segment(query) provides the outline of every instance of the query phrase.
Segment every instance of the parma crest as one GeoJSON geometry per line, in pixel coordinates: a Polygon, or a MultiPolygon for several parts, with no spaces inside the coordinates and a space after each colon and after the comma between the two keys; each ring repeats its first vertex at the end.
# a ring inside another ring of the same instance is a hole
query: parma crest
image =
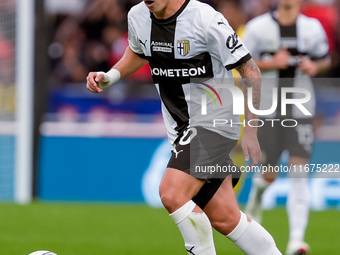
{"type": "Polygon", "coordinates": [[[190,49],[190,44],[188,40],[178,40],[177,43],[177,49],[179,54],[183,56],[185,56],[189,53],[190,49]]]}

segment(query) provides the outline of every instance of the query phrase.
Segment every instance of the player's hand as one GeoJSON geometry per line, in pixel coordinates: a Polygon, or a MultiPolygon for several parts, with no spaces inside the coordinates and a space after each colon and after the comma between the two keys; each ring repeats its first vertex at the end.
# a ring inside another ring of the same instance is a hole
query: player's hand
{"type": "Polygon", "coordinates": [[[299,69],[305,74],[311,77],[314,77],[318,72],[318,67],[316,63],[310,60],[310,59],[303,56],[300,56],[300,60],[301,62],[299,66],[299,69]]]}
{"type": "Polygon", "coordinates": [[[285,48],[283,48],[276,52],[272,59],[272,62],[276,70],[277,69],[285,69],[289,67],[289,59],[291,56],[290,52],[285,48]]]}
{"type": "Polygon", "coordinates": [[[99,74],[98,76],[97,72],[90,72],[86,78],[87,82],[87,86],[86,84],[88,90],[94,93],[100,93],[104,90],[99,87],[99,85],[100,81],[104,78],[104,74],[99,74]]]}
{"type": "Polygon", "coordinates": [[[244,133],[241,142],[241,147],[243,151],[244,155],[244,159],[247,163],[251,157],[252,162],[251,166],[256,166],[260,162],[261,156],[262,155],[259,143],[257,138],[257,134],[256,129],[248,126],[246,126],[244,130],[244,133]]]}

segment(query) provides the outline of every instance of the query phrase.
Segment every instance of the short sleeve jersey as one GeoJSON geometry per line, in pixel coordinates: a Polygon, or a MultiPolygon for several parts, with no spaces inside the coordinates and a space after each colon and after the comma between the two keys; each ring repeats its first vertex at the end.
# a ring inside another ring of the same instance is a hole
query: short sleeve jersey
{"type": "MultiPolygon", "coordinates": [[[[129,45],[133,52],[148,60],[155,85],[159,93],[162,103],[162,109],[163,117],[171,144],[189,126],[198,125],[213,131],[212,123],[203,118],[201,112],[201,98],[202,90],[190,85],[193,79],[204,80],[207,84],[214,78],[227,78],[232,79],[232,69],[249,60],[251,56],[245,46],[230,26],[224,16],[208,5],[194,0],[186,0],[179,10],[172,16],[167,19],[157,19],[142,2],[132,8],[128,14],[129,45]]],[[[214,110],[213,115],[209,119],[218,118],[239,120],[239,116],[232,115],[232,106],[214,110]]],[[[228,127],[213,130],[231,139],[239,139],[240,126],[228,127]]],[[[207,85],[211,88],[205,88],[216,96],[225,93],[212,85],[207,85]]],[[[210,99],[208,106],[215,103],[210,99]]]]}
{"type": "MultiPolygon", "coordinates": [[[[326,34],[321,24],[317,19],[308,17],[302,14],[299,14],[295,23],[289,26],[283,26],[277,21],[275,12],[270,12],[255,18],[247,23],[244,38],[244,42],[255,60],[260,60],[264,61],[269,60],[280,48],[285,48],[290,52],[291,56],[289,60],[289,68],[282,70],[271,70],[262,72],[261,104],[260,109],[270,109],[272,102],[272,87],[285,87],[290,86],[304,88],[311,92],[312,99],[304,105],[314,116],[315,112],[315,95],[312,80],[298,68],[299,62],[299,56],[304,56],[314,60],[321,59],[327,57],[329,48],[326,34]]],[[[312,117],[303,114],[297,107],[293,106],[289,115],[294,118],[307,118],[312,117]]],[[[292,96],[297,97],[302,96],[297,94],[292,96]]],[[[275,117],[274,116],[265,116],[267,117],[275,117]]]]}

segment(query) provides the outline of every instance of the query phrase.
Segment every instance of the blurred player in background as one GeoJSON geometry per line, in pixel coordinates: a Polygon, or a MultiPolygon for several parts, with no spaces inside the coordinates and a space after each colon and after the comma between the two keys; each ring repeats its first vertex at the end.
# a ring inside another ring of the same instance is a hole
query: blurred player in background
{"type": "MultiPolygon", "coordinates": [[[[213,129],[211,124],[201,120],[201,94],[200,90],[190,90],[191,78],[198,78],[208,83],[213,78],[232,78],[232,69],[236,68],[245,81],[245,87],[253,87],[253,103],[255,108],[259,107],[260,98],[261,74],[246,48],[229,25],[226,19],[209,6],[194,0],[147,0],[133,7],[128,14],[129,36],[129,44],[124,55],[109,72],[90,72],[87,78],[87,88],[94,93],[100,93],[105,88],[121,79],[129,76],[149,62],[155,84],[162,101],[162,111],[172,150],[172,154],[160,186],[160,194],[162,202],[179,228],[184,240],[188,254],[203,255],[211,255],[216,254],[211,226],[230,239],[245,253],[255,255],[264,254],[273,255],[280,254],[271,235],[260,225],[239,210],[233,190],[240,173],[231,174],[233,178],[216,178],[212,178],[208,173],[192,177],[190,157],[201,149],[193,144],[202,144],[207,153],[204,159],[200,154],[196,162],[200,160],[217,163],[224,166],[234,166],[229,154],[236,144],[240,131],[240,127],[213,129]]],[[[242,146],[247,161],[251,158],[254,164],[258,164],[261,154],[255,128],[247,126],[244,131],[242,146]]],[[[232,115],[230,108],[223,112],[215,111],[208,112],[217,118],[230,118],[237,121],[240,116],[232,115]]],[[[257,118],[247,107],[245,114],[245,120],[257,118]]],[[[218,90],[222,95],[225,90],[218,90]]]]}
{"type": "MultiPolygon", "coordinates": [[[[287,149],[289,153],[289,163],[298,169],[297,173],[290,173],[291,188],[288,196],[287,207],[289,222],[289,240],[286,251],[286,255],[299,254],[308,254],[309,246],[303,241],[308,221],[309,209],[309,196],[307,175],[305,171],[300,172],[309,161],[314,139],[312,118],[315,113],[315,98],[313,85],[310,78],[328,69],[330,65],[330,60],[328,56],[328,48],[327,38],[323,28],[318,20],[300,14],[300,8],[301,0],[279,0],[278,9],[255,18],[247,24],[244,39],[246,45],[262,72],[263,83],[262,84],[260,109],[268,110],[272,103],[272,86],[278,87],[278,92],[283,87],[297,87],[304,88],[311,92],[312,98],[304,105],[313,116],[306,116],[295,106],[287,107],[287,115],[283,116],[280,112],[281,101],[279,92],[277,112],[264,118],[281,119],[295,119],[299,123],[295,128],[283,127],[279,124],[272,126],[272,122],[265,122],[264,126],[259,128],[258,136],[263,155],[261,164],[274,166],[278,163],[281,153],[287,149]]],[[[276,176],[276,173],[268,173],[263,176],[255,176],[246,209],[247,213],[253,218],[260,222],[262,217],[261,202],[263,192],[276,176]]],[[[293,94],[293,98],[299,97],[293,94]]]]}

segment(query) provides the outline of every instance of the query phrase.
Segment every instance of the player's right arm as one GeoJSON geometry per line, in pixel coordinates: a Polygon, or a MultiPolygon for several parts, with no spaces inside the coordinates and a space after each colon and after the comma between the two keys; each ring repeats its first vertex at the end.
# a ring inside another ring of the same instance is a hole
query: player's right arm
{"type": "Polygon", "coordinates": [[[140,57],[135,53],[131,50],[130,46],[128,46],[123,56],[107,73],[101,72],[90,72],[86,78],[87,80],[87,89],[94,93],[102,93],[103,89],[122,79],[126,78],[134,73],[144,66],[148,61],[140,57]]]}
{"type": "Polygon", "coordinates": [[[263,38],[261,36],[261,30],[265,25],[263,22],[259,27],[258,22],[260,21],[250,21],[246,26],[244,34],[244,39],[243,41],[251,53],[254,60],[257,65],[261,71],[265,71],[285,69],[289,67],[289,61],[291,54],[286,48],[282,48],[273,54],[271,58],[264,60],[262,60],[261,54],[263,42],[263,38]]]}
{"type": "MultiPolygon", "coordinates": [[[[252,98],[251,100],[254,107],[257,111],[260,107],[261,93],[261,73],[258,67],[252,58],[246,62],[240,65],[236,68],[240,75],[242,77],[245,107],[245,113],[244,115],[246,124],[250,120],[255,120],[259,117],[251,112],[248,106],[248,88],[251,87],[252,89],[252,98]]],[[[261,151],[257,136],[257,128],[249,125],[244,126],[244,131],[243,136],[241,142],[241,147],[244,153],[244,159],[247,163],[251,157],[252,162],[251,166],[256,166],[259,162],[261,158],[261,151]]]]}
{"type": "MultiPolygon", "coordinates": [[[[207,46],[208,50],[212,57],[220,60],[227,70],[236,69],[242,78],[244,91],[247,92],[249,87],[251,87],[253,91],[252,98],[253,106],[258,110],[260,105],[261,81],[261,72],[252,58],[248,50],[238,36],[232,29],[225,18],[218,12],[211,20],[206,33],[207,46]]],[[[257,128],[247,125],[244,129],[243,137],[241,141],[241,146],[243,150],[245,162],[252,158],[252,165],[257,165],[261,157],[261,151],[257,137],[257,128]]],[[[258,117],[249,110],[248,105],[247,93],[243,93],[245,94],[245,120],[246,124],[249,120],[256,119],[258,117]]]]}
{"type": "Polygon", "coordinates": [[[258,66],[261,71],[265,71],[281,69],[285,69],[289,67],[289,59],[291,55],[285,48],[282,48],[274,54],[272,58],[269,60],[264,61],[262,60],[255,60],[256,65],[258,66]]]}

